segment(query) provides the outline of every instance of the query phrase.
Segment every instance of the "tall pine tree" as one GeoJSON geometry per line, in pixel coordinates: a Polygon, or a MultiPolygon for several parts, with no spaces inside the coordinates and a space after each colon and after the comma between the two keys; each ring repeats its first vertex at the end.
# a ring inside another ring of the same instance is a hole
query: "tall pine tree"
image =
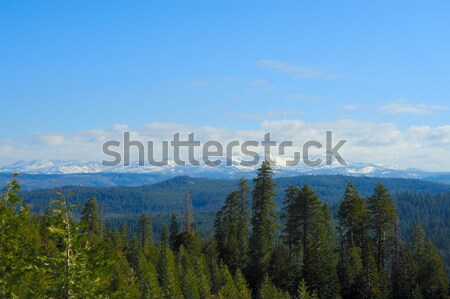
{"type": "Polygon", "coordinates": [[[252,288],[256,293],[262,284],[265,276],[267,275],[271,256],[274,236],[277,228],[276,220],[278,215],[275,212],[275,184],[272,178],[273,174],[268,161],[264,161],[259,169],[256,178],[253,180],[254,184],[254,189],[252,193],[252,216],[251,220],[252,228],[252,234],[250,239],[249,260],[249,264],[247,272],[247,277],[252,288]]]}

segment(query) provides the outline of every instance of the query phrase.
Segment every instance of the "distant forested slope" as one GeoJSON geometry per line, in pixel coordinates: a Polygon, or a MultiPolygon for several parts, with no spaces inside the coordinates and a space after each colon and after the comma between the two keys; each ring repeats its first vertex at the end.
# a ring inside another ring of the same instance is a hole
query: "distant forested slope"
{"type": "MultiPolygon", "coordinates": [[[[183,176],[153,184],[134,187],[63,187],[62,191],[66,194],[74,194],[68,197],[71,203],[83,205],[88,198],[95,197],[99,204],[100,212],[108,225],[118,228],[125,222],[132,232],[136,226],[138,216],[145,212],[151,213],[155,234],[158,235],[163,224],[168,224],[172,213],[180,214],[183,210],[184,202],[184,192],[189,190],[194,209],[195,224],[200,235],[207,236],[212,233],[215,214],[223,204],[226,195],[238,186],[239,180],[195,178],[183,176]]],[[[402,236],[409,236],[414,223],[419,220],[423,223],[429,235],[439,248],[448,268],[450,268],[450,200],[450,186],[436,183],[410,179],[398,179],[376,178],[325,175],[313,176],[283,177],[275,179],[277,186],[276,191],[279,196],[276,197],[277,208],[281,207],[282,200],[281,196],[286,188],[292,184],[300,187],[305,184],[309,185],[315,190],[322,200],[330,205],[333,212],[343,196],[347,183],[352,181],[363,197],[369,197],[378,182],[382,183],[394,197],[400,220],[400,227],[402,236]]],[[[37,212],[45,211],[49,204],[49,198],[56,197],[53,189],[41,189],[43,190],[25,191],[21,194],[27,203],[37,212]]]]}

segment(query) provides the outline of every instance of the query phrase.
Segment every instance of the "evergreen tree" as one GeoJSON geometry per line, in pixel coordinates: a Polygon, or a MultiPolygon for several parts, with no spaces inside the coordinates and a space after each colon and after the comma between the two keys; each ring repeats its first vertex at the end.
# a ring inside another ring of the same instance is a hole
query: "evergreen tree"
{"type": "Polygon", "coordinates": [[[246,280],[245,279],[240,269],[237,269],[235,276],[235,283],[237,291],[238,297],[238,298],[245,299],[251,299],[251,290],[250,290],[246,280]]]}
{"type": "Polygon", "coordinates": [[[273,284],[280,289],[287,290],[293,294],[296,292],[297,285],[301,275],[302,266],[302,262],[301,255],[293,252],[293,250],[288,248],[286,244],[281,243],[275,245],[274,248],[269,268],[269,275],[273,284]]]}
{"type": "Polygon", "coordinates": [[[139,219],[139,223],[138,232],[142,248],[150,247],[153,243],[153,233],[152,226],[150,218],[148,214],[144,213],[139,219]]]}
{"type": "Polygon", "coordinates": [[[297,290],[297,298],[300,299],[318,299],[317,293],[315,291],[311,292],[310,293],[306,284],[305,280],[302,279],[299,284],[297,290]]]}
{"type": "Polygon", "coordinates": [[[90,198],[85,204],[83,208],[81,213],[82,215],[81,220],[84,226],[84,231],[85,231],[92,236],[99,236],[101,229],[101,228],[98,211],[98,206],[97,202],[95,198],[90,198]]]}
{"type": "Polygon", "coordinates": [[[416,223],[411,240],[411,249],[414,259],[417,264],[415,275],[415,280],[417,283],[421,295],[425,298],[447,298],[448,294],[448,277],[445,271],[444,266],[440,258],[438,250],[432,242],[425,237],[425,231],[423,227],[420,223],[416,223]]]}
{"type": "Polygon", "coordinates": [[[170,231],[169,240],[170,249],[175,250],[175,246],[177,242],[177,238],[179,231],[179,226],[176,214],[172,214],[172,216],[169,231],[170,231]]]}
{"type": "Polygon", "coordinates": [[[369,214],[364,200],[359,195],[353,183],[348,183],[344,196],[339,208],[338,214],[340,231],[344,234],[343,238],[345,243],[345,247],[348,248],[355,246],[362,249],[364,244],[367,240],[368,234],[369,214]]]}
{"type": "Polygon", "coordinates": [[[248,274],[249,282],[253,290],[258,290],[262,283],[264,278],[267,274],[272,250],[272,245],[275,231],[277,227],[276,222],[277,216],[274,210],[275,206],[274,198],[276,195],[274,190],[275,186],[272,177],[272,171],[268,162],[264,161],[261,167],[258,171],[257,176],[254,180],[254,189],[252,193],[252,216],[251,220],[252,228],[252,233],[250,241],[249,260],[248,274]]]}
{"type": "MultiPolygon", "coordinates": [[[[168,235],[167,228],[164,224],[162,227],[160,238],[160,243],[164,245],[170,244],[170,237],[168,235]]],[[[172,250],[173,250],[171,246],[170,246],[172,250]]]]}
{"type": "Polygon", "coordinates": [[[289,299],[290,297],[289,293],[279,289],[271,282],[269,277],[270,276],[266,275],[263,280],[262,284],[259,290],[259,299],[271,299],[275,298],[282,299],[289,299]]]}
{"type": "Polygon", "coordinates": [[[189,255],[185,250],[182,244],[179,249],[178,256],[178,269],[179,277],[181,288],[185,298],[200,299],[200,290],[198,278],[195,270],[193,266],[192,261],[189,255]]]}
{"type": "Polygon", "coordinates": [[[370,222],[374,233],[374,239],[376,254],[376,264],[380,273],[384,269],[386,256],[392,248],[395,225],[397,218],[393,201],[386,188],[380,183],[378,183],[374,190],[373,194],[369,199],[370,222]]]}
{"type": "MultiPolygon", "coordinates": [[[[311,188],[305,186],[300,190],[292,186],[286,190],[283,212],[285,223],[282,238],[275,237],[274,187],[269,167],[263,163],[256,179],[253,199],[252,231],[249,254],[250,258],[246,274],[253,287],[252,292],[240,269],[246,259],[242,256],[228,257],[224,260],[235,268],[233,273],[227,263],[219,263],[220,250],[214,236],[203,243],[194,230],[177,233],[172,245],[165,224],[161,227],[161,242],[154,248],[150,216],[143,215],[130,225],[130,229],[103,228],[99,220],[95,199],[88,199],[83,207],[72,205],[62,191],[57,191],[60,199],[52,201],[45,213],[35,215],[18,195],[20,188],[16,178],[7,184],[0,196],[0,298],[252,298],[291,298],[315,298],[448,298],[448,277],[438,250],[425,234],[425,229],[417,222],[409,244],[401,240],[392,203],[386,190],[379,186],[369,201],[370,221],[367,221],[367,210],[353,185],[349,184],[338,212],[341,250],[337,250],[330,208],[320,201],[311,188]],[[82,207],[80,221],[75,217],[82,207]],[[370,224],[371,231],[361,225],[370,224]],[[337,251],[341,257],[337,264],[337,251]]],[[[246,255],[241,243],[246,237],[239,232],[241,227],[245,230],[246,217],[245,181],[241,180],[239,189],[231,192],[218,216],[215,236],[221,240],[222,248],[237,255],[246,255]]]]}
{"type": "Polygon", "coordinates": [[[248,232],[248,196],[249,188],[246,180],[241,178],[240,182],[239,189],[230,193],[226,198],[225,203],[221,210],[216,214],[215,229],[215,234],[218,244],[220,258],[226,263],[232,273],[234,273],[238,267],[242,269],[246,267],[248,260],[247,261],[249,239],[248,232]]]}
{"type": "Polygon", "coordinates": [[[336,269],[337,267],[337,257],[335,253],[337,251],[332,224],[331,214],[328,205],[321,205],[317,222],[310,222],[312,229],[315,233],[315,238],[307,239],[308,243],[304,254],[303,267],[303,277],[308,285],[318,294],[319,298],[340,298],[339,294],[340,288],[336,269]]]}
{"type": "Polygon", "coordinates": [[[211,274],[209,269],[208,262],[206,257],[203,253],[196,261],[194,268],[197,274],[199,288],[200,298],[210,298],[211,296],[211,274]]]}
{"type": "Polygon", "coordinates": [[[339,221],[339,225],[338,229],[341,235],[341,252],[339,266],[338,266],[343,295],[347,298],[360,298],[364,296],[365,292],[361,291],[364,290],[362,277],[364,272],[363,257],[366,247],[366,243],[369,241],[368,236],[369,213],[364,200],[359,195],[353,183],[348,183],[343,199],[339,207],[338,215],[339,221]]]}
{"type": "Polygon", "coordinates": [[[177,270],[175,257],[172,251],[168,245],[162,244],[160,247],[160,251],[158,259],[157,270],[159,279],[165,298],[182,298],[182,293],[179,282],[177,270]]]}
{"type": "Polygon", "coordinates": [[[139,289],[139,284],[138,279],[134,270],[130,265],[127,260],[125,254],[122,249],[122,241],[120,237],[119,238],[115,237],[113,243],[113,255],[112,257],[113,263],[111,275],[111,282],[109,286],[108,292],[112,298],[141,298],[141,293],[139,289]]]}
{"type": "Polygon", "coordinates": [[[75,298],[81,298],[101,293],[101,289],[106,282],[100,278],[105,276],[105,273],[109,272],[108,258],[104,256],[104,252],[99,251],[92,247],[90,241],[83,236],[80,223],[75,222],[72,216],[72,213],[76,206],[68,204],[65,195],[60,191],[57,192],[61,199],[53,201],[54,210],[52,225],[47,228],[60,242],[59,252],[55,256],[44,258],[50,266],[59,270],[52,272],[53,278],[52,288],[54,288],[52,292],[56,297],[75,298]]]}
{"type": "Polygon", "coordinates": [[[221,259],[225,262],[231,271],[233,272],[240,266],[238,256],[240,247],[238,243],[238,226],[240,217],[239,212],[239,195],[238,191],[232,191],[227,197],[224,205],[221,212],[222,219],[218,219],[220,222],[220,228],[221,229],[217,228],[221,235],[216,237],[221,240],[219,248],[220,248],[219,254],[221,259]]]}
{"type": "Polygon", "coordinates": [[[294,246],[298,244],[300,240],[299,235],[298,225],[299,221],[299,217],[298,212],[299,208],[297,200],[299,199],[299,194],[300,190],[294,185],[290,185],[285,191],[282,212],[283,210],[282,219],[285,221],[283,229],[283,235],[285,244],[292,250],[294,246]]]}
{"type": "Polygon", "coordinates": [[[295,202],[294,203],[293,222],[296,226],[298,230],[294,230],[295,237],[290,237],[296,239],[301,240],[302,252],[304,260],[308,260],[309,259],[308,255],[310,250],[308,245],[315,240],[318,226],[321,216],[321,204],[318,197],[313,190],[308,185],[304,185],[298,194],[295,202]]]}
{"type": "Polygon", "coordinates": [[[248,227],[249,223],[249,200],[248,196],[250,189],[248,183],[246,179],[241,178],[240,180],[238,192],[239,194],[239,202],[238,207],[239,207],[237,223],[237,268],[246,269],[248,262],[249,238],[249,231],[248,227]]]}
{"type": "Polygon", "coordinates": [[[222,265],[221,270],[221,287],[218,293],[218,297],[222,299],[231,298],[239,298],[239,294],[232,276],[226,265],[222,265]]]}
{"type": "MultiPolygon", "coordinates": [[[[30,219],[31,213],[28,207],[22,203],[22,199],[18,195],[20,190],[20,186],[15,173],[12,178],[3,189],[0,200],[0,298],[14,298],[38,296],[43,296],[49,287],[50,279],[48,272],[38,267],[42,266],[42,253],[39,247],[41,240],[36,222],[30,219]],[[18,210],[18,204],[22,205],[18,210]]],[[[53,248],[51,243],[49,249],[53,248]]]]}
{"type": "Polygon", "coordinates": [[[140,285],[141,298],[149,298],[153,299],[163,298],[163,291],[160,286],[158,281],[156,268],[152,261],[145,256],[143,252],[140,252],[138,259],[138,267],[137,272],[140,285]]]}

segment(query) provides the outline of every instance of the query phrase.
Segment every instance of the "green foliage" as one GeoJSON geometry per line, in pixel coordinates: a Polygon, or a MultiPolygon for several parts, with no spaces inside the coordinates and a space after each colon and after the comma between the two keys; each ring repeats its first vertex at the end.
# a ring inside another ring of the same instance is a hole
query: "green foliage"
{"type": "Polygon", "coordinates": [[[276,229],[277,229],[274,197],[276,196],[275,191],[275,184],[272,178],[273,173],[268,162],[264,161],[256,177],[253,181],[254,187],[252,194],[252,216],[251,220],[252,230],[252,234],[250,239],[249,258],[249,266],[247,270],[249,281],[253,289],[258,289],[268,271],[272,250],[272,246],[276,229]]]}
{"type": "Polygon", "coordinates": [[[364,200],[360,196],[353,183],[349,183],[345,192],[343,200],[340,204],[338,213],[337,214],[339,218],[339,229],[341,234],[343,234],[341,242],[345,243],[341,245],[348,248],[355,247],[362,248],[368,237],[369,211],[364,200]]]}
{"type": "Polygon", "coordinates": [[[166,245],[162,245],[160,248],[157,267],[160,283],[160,284],[163,289],[165,298],[182,298],[182,293],[177,272],[176,262],[174,254],[170,248],[166,245]]]}
{"type": "Polygon", "coordinates": [[[278,288],[271,282],[269,277],[270,276],[266,275],[259,290],[259,299],[271,299],[275,298],[284,299],[289,299],[290,297],[289,293],[278,288]]]}
{"type": "Polygon", "coordinates": [[[152,246],[153,238],[153,233],[150,218],[148,214],[144,213],[139,219],[139,222],[138,233],[142,248],[144,248],[152,246]]]}
{"type": "Polygon", "coordinates": [[[394,229],[397,218],[394,205],[393,200],[385,187],[380,183],[375,187],[373,195],[368,200],[370,219],[370,223],[373,230],[374,241],[376,253],[376,261],[378,269],[381,270],[385,265],[385,258],[391,248],[394,235],[394,229]]]}
{"type": "Polygon", "coordinates": [[[177,237],[179,233],[179,225],[178,223],[176,214],[172,214],[172,216],[169,230],[170,230],[169,240],[169,244],[172,250],[175,250],[176,245],[177,241],[177,237]]]}
{"type": "Polygon", "coordinates": [[[236,272],[235,277],[235,283],[237,291],[238,298],[245,299],[251,299],[251,291],[240,269],[239,268],[236,272]]]}
{"type": "Polygon", "coordinates": [[[218,293],[219,298],[239,298],[239,294],[234,281],[231,274],[226,265],[222,265],[221,268],[220,274],[221,278],[220,277],[221,283],[221,287],[218,293]]]}
{"type": "Polygon", "coordinates": [[[444,266],[439,256],[439,253],[435,246],[431,241],[426,239],[424,230],[421,224],[417,223],[411,238],[411,250],[413,258],[412,262],[417,263],[413,266],[414,272],[414,276],[418,289],[424,298],[446,298],[448,294],[448,278],[445,272],[444,266]]]}
{"type": "Polygon", "coordinates": [[[317,293],[315,291],[311,292],[309,290],[306,284],[305,280],[301,280],[301,281],[297,289],[297,298],[300,299],[318,299],[317,293]]]}
{"type": "MultiPolygon", "coordinates": [[[[252,202],[252,215],[248,210],[248,195],[250,191],[245,180],[241,180],[235,191],[231,189],[223,207],[217,215],[214,237],[202,240],[195,232],[179,232],[176,214],[166,219],[171,221],[170,235],[165,227],[158,232],[162,240],[155,247],[152,221],[160,222],[158,214],[143,214],[133,220],[134,225],[123,222],[118,229],[103,225],[96,200],[91,196],[79,205],[63,191],[56,192],[60,199],[54,200],[43,214],[36,215],[21,201],[19,184],[15,176],[2,191],[0,203],[0,298],[265,298],[447,298],[449,281],[437,247],[426,237],[425,228],[415,224],[410,243],[402,241],[392,198],[382,185],[378,185],[366,205],[353,184],[348,185],[342,202],[338,209],[338,239],[335,232],[329,206],[321,201],[313,189],[305,184],[300,190],[294,185],[287,188],[281,222],[283,229],[279,231],[275,202],[275,186],[269,164],[264,162],[253,183],[252,202]]],[[[425,212],[426,202],[422,196],[403,194],[397,206],[403,213],[413,209],[404,203],[413,203],[425,212]]],[[[442,203],[442,222],[446,211],[445,195],[431,195],[431,203],[442,203]]],[[[427,225],[440,223],[435,219],[427,225]]]]}
{"type": "Polygon", "coordinates": [[[81,215],[82,213],[81,221],[85,231],[92,236],[92,237],[97,236],[101,233],[101,225],[99,217],[98,209],[98,205],[96,199],[94,198],[90,198],[85,204],[82,210],[81,215]]]}
{"type": "Polygon", "coordinates": [[[225,203],[221,210],[216,214],[215,231],[215,236],[218,241],[218,246],[220,254],[220,258],[227,264],[233,274],[238,268],[245,269],[247,265],[247,258],[249,242],[248,223],[248,196],[249,188],[246,180],[241,178],[239,189],[230,193],[226,198],[225,203]]]}

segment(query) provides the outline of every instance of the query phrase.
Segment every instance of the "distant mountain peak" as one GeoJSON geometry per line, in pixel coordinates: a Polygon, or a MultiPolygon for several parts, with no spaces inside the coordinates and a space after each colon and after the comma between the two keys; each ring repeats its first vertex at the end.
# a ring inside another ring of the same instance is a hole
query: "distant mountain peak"
{"type": "MultiPolygon", "coordinates": [[[[258,166],[250,167],[242,166],[235,163],[231,166],[226,166],[225,160],[220,166],[212,167],[203,164],[200,166],[178,166],[173,161],[162,167],[147,165],[140,167],[136,161],[129,166],[120,166],[110,167],[102,166],[100,162],[84,162],[76,160],[33,160],[31,161],[18,161],[12,164],[6,166],[0,167],[0,173],[47,174],[84,174],[107,173],[130,173],[170,175],[191,175],[209,177],[236,177],[250,175],[256,170],[258,166]]],[[[315,167],[308,166],[304,164],[300,164],[296,166],[285,166],[285,161],[278,157],[271,157],[275,164],[273,168],[275,175],[289,176],[303,174],[336,174],[358,176],[385,177],[410,178],[420,178],[434,174],[422,170],[400,166],[385,165],[355,162],[349,162],[347,166],[338,164],[328,165],[323,164],[315,167]]]]}

